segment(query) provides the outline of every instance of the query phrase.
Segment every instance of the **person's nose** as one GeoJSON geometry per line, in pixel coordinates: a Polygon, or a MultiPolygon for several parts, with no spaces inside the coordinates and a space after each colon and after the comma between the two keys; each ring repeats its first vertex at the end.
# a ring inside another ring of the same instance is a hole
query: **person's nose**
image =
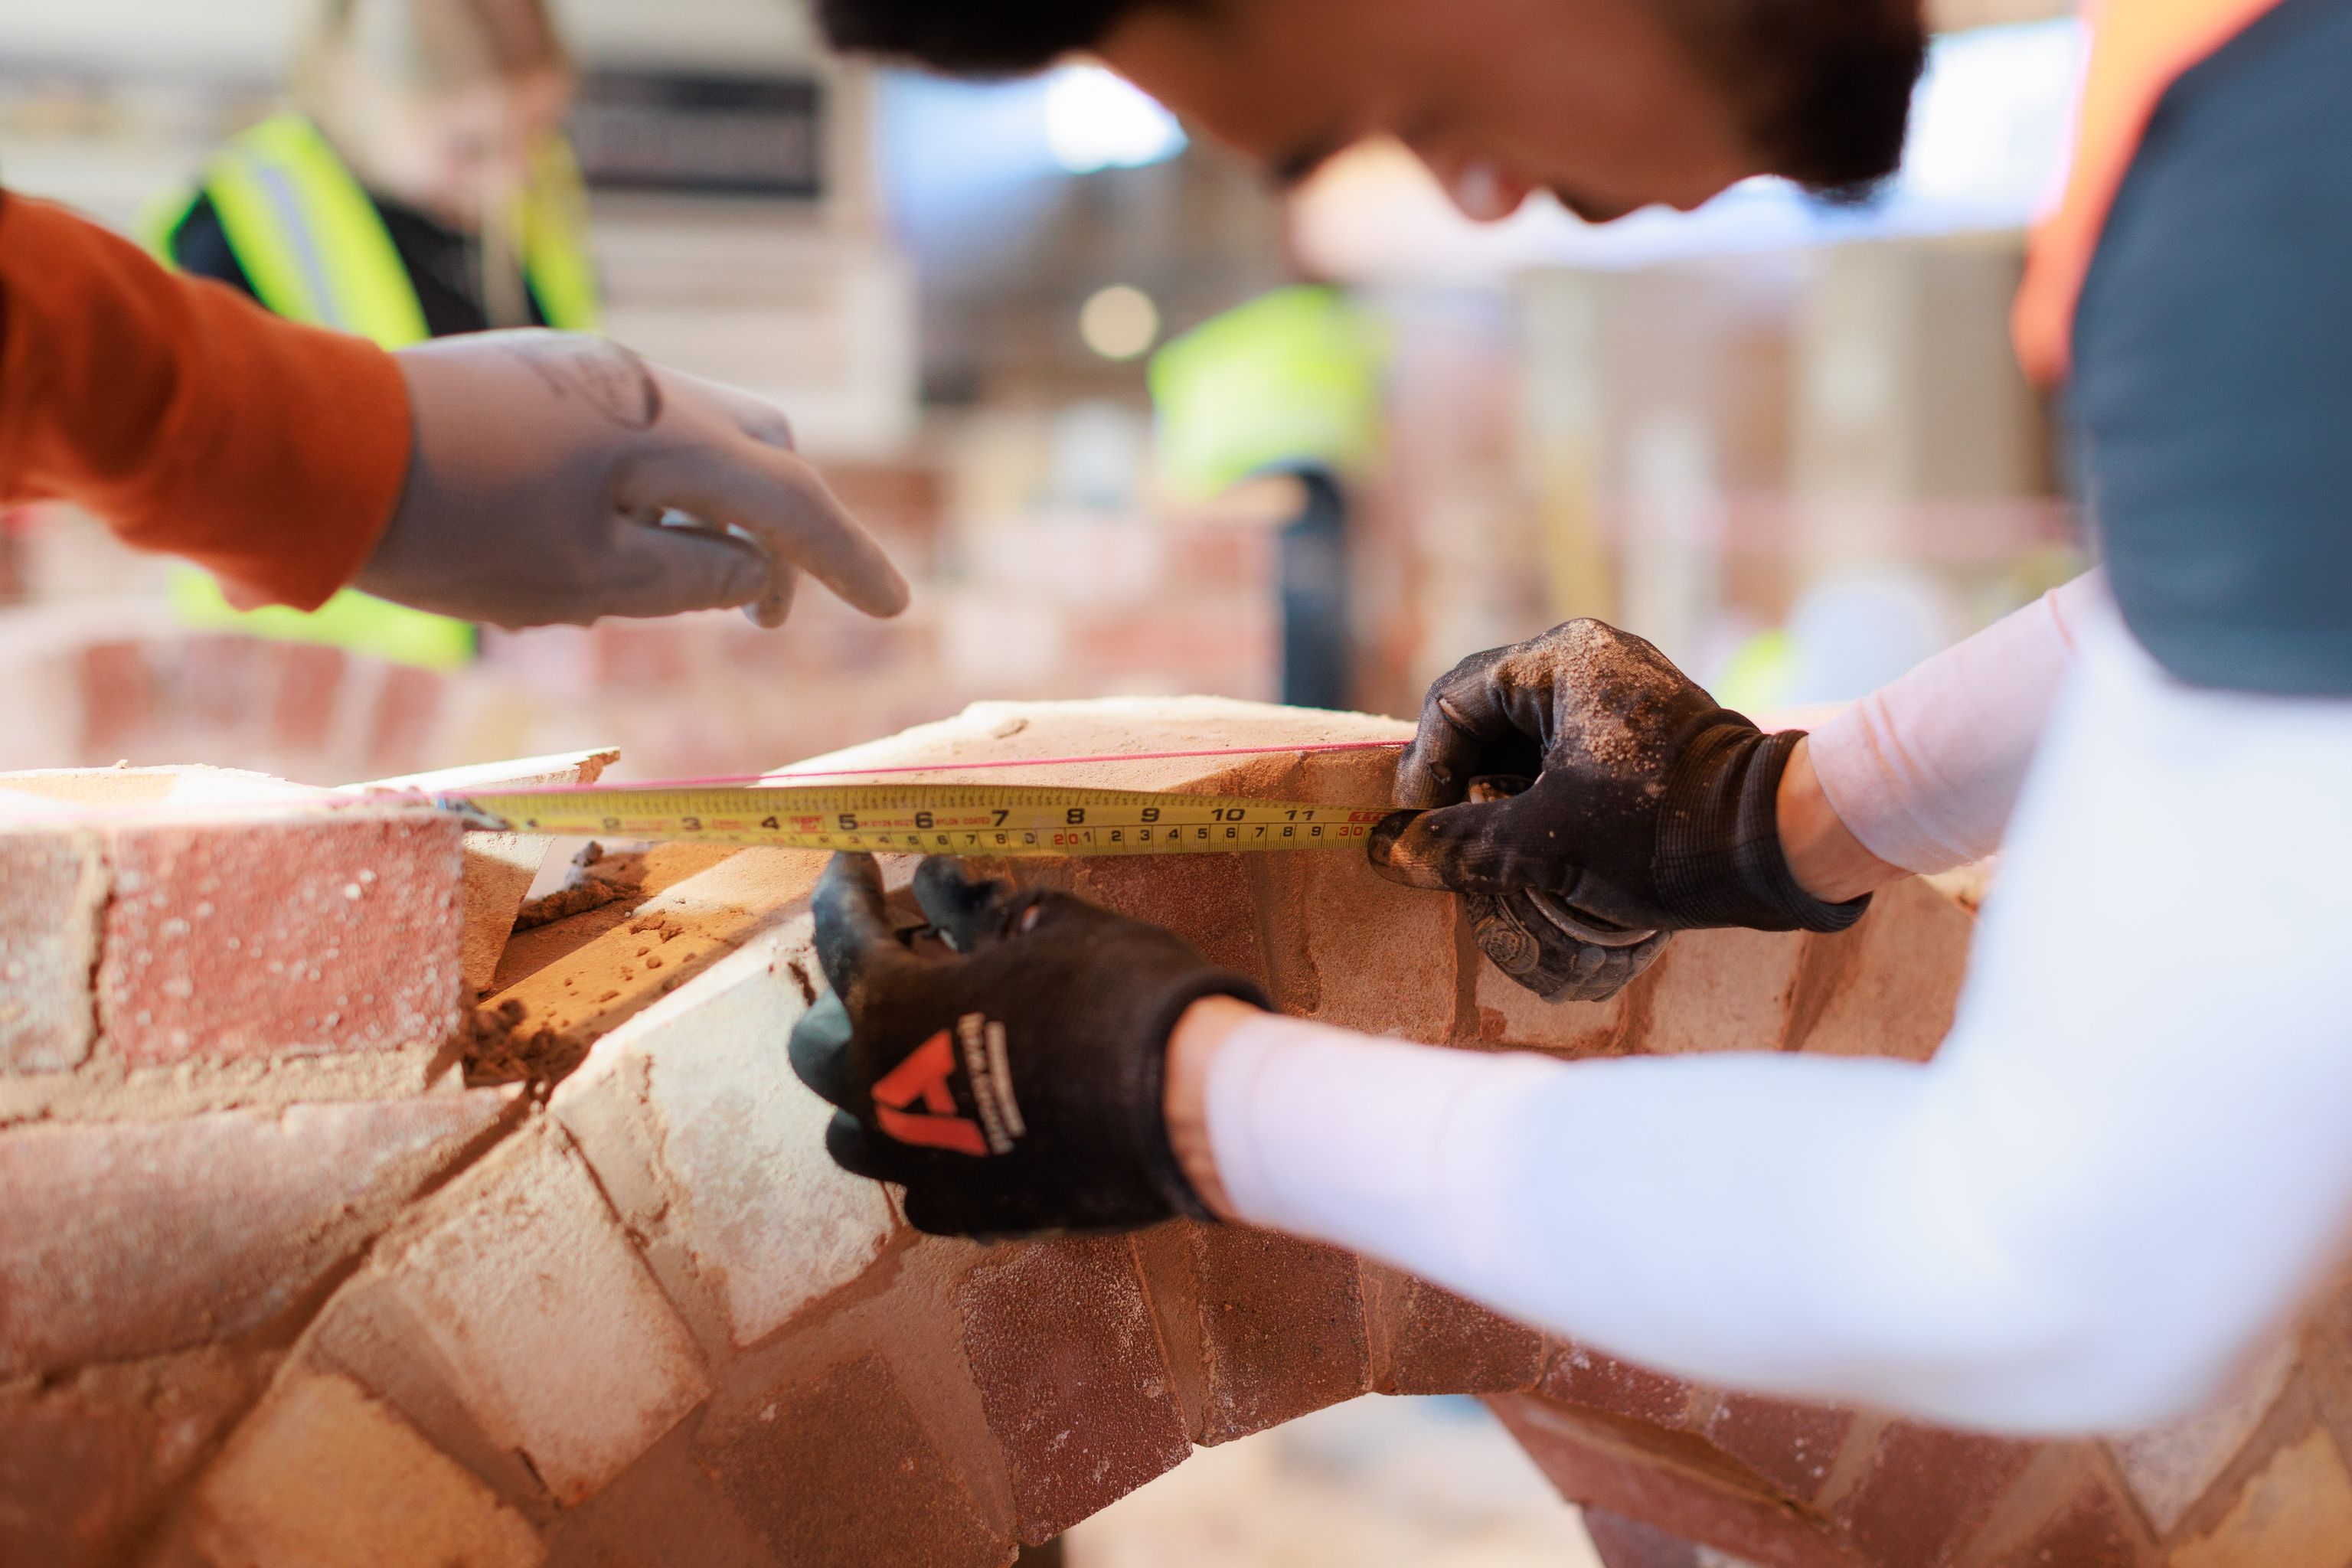
{"type": "Polygon", "coordinates": [[[1465,218],[1479,224],[1498,222],[1512,216],[1535,188],[1535,184],[1496,161],[1474,153],[1416,146],[1414,151],[1465,218]]]}

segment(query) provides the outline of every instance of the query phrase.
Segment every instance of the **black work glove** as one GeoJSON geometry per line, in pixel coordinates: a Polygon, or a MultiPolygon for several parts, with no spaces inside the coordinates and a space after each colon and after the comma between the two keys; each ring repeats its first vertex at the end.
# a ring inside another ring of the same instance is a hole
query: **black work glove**
{"type": "Polygon", "coordinates": [[[1217,994],[1270,1005],[1248,979],[1216,969],[1173,932],[1108,912],[1058,890],[1017,891],[1003,881],[970,882],[955,860],[927,858],[914,879],[917,900],[950,952],[892,929],[877,863],[867,854],[840,854],[832,861],[814,897],[817,954],[832,988],[792,1032],[790,1058],[803,1082],[841,1110],[827,1131],[827,1152],[851,1173],[904,1185],[908,1223],[926,1233],[995,1237],[1137,1228],[1179,1215],[1211,1218],[1183,1173],[1166,1131],[1163,1080],[1167,1046],[1179,1018],[1194,1001],[1217,994]]]}
{"type": "Polygon", "coordinates": [[[1807,894],[1789,870],[1778,837],[1776,793],[1800,733],[1765,734],[1748,719],[1722,708],[1646,641],[1596,621],[1576,619],[1517,646],[1473,656],[1434,684],[1425,700],[1416,738],[1401,761],[1394,796],[1405,807],[1375,828],[1368,851],[1381,874],[1406,884],[1493,896],[1516,911],[1529,893],[1548,894],[1581,920],[1622,932],[1737,926],[1766,930],[1842,931],[1862,916],[1869,899],[1832,906],[1807,894]],[[1525,791],[1487,802],[1468,799],[1473,781],[1490,775],[1534,775],[1525,791]]]}

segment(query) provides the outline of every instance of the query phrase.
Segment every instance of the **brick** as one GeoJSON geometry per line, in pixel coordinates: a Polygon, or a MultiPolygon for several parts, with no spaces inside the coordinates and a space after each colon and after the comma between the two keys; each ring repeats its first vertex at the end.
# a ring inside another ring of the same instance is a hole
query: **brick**
{"type": "Polygon", "coordinates": [[[492,1442],[523,1454],[558,1503],[572,1504],[593,1493],[647,1449],[704,1397],[709,1389],[692,1341],[615,1222],[585,1167],[551,1129],[512,1142],[452,1188],[419,1235],[399,1238],[380,1265],[447,1363],[459,1398],[492,1442]]]}
{"type": "Polygon", "coordinates": [[[518,1029],[546,1032],[579,1047],[590,1046],[736,951],[805,917],[805,898],[830,858],[821,852],[756,848],[735,853],[638,905],[628,920],[497,994],[497,1002],[519,1006],[518,1029]]]}
{"type": "Polygon", "coordinates": [[[339,697],[348,660],[341,650],[333,647],[283,641],[270,645],[278,677],[272,711],[272,727],[278,745],[297,752],[315,752],[324,747],[335,724],[339,697]]]}
{"type": "Polygon", "coordinates": [[[165,1498],[208,1452],[225,1426],[249,1405],[259,1386],[252,1367],[221,1352],[207,1351],[137,1364],[89,1369],[69,1380],[0,1403],[0,1563],[47,1568],[88,1568],[119,1561],[165,1498]]]}
{"type": "Polygon", "coordinates": [[[1847,932],[1814,938],[1814,961],[1824,973],[1825,995],[1791,1045],[1811,1054],[1888,1057],[1924,1061],[1932,1056],[1949,1030],[1965,973],[1975,919],[1958,900],[1916,878],[1882,888],[1865,917],[1847,932]]]}
{"type": "Polygon", "coordinates": [[[1617,1048],[1633,1008],[1650,990],[1647,974],[1604,1002],[1549,1002],[1510,978],[1480,953],[1475,974],[1475,1038],[1481,1045],[1535,1050],[1575,1058],[1610,1054],[1617,1048]]]}
{"type": "Polygon", "coordinates": [[[782,1563],[801,1568],[1000,1568],[1012,1555],[1012,1542],[991,1533],[960,1476],[919,1421],[890,1367],[879,1356],[865,1355],[829,1365],[805,1383],[780,1390],[740,1425],[706,1424],[695,1445],[697,1458],[782,1563]]]}
{"type": "Polygon", "coordinates": [[[1643,1051],[1664,1054],[1727,1050],[1765,1051],[1779,1049],[1786,1034],[1807,944],[1803,934],[1727,930],[1679,932],[1654,966],[1645,1026],[1633,1044],[1643,1051]]]}
{"type": "Polygon", "coordinates": [[[406,666],[383,666],[369,731],[367,756],[372,768],[380,772],[414,769],[423,764],[432,751],[432,738],[449,684],[447,678],[435,672],[406,666]]]}
{"type": "Polygon", "coordinates": [[[1186,1426],[1129,1244],[1122,1238],[1049,1243],[1017,1248],[974,1268],[957,1292],[964,1351],[1011,1478],[1021,1540],[1040,1546],[1125,1494],[1180,1464],[1192,1452],[1186,1426]]]}
{"type": "MultiPolygon", "coordinates": [[[[464,839],[462,962],[466,1000],[470,1001],[491,987],[517,916],[543,864],[551,840],[536,834],[468,833],[464,839]]],[[[345,793],[398,790],[436,795],[488,790],[559,787],[594,784],[620,753],[605,750],[546,756],[389,778],[350,787],[345,793]]]]}
{"type": "Polygon", "coordinates": [[[509,1100],[496,1092],[406,1100],[298,1106],[280,1113],[231,1110],[158,1123],[39,1123],[0,1132],[0,1375],[139,1357],[244,1333],[266,1322],[391,1218],[396,1205],[493,1123],[509,1100]]]}
{"type": "Polygon", "coordinates": [[[26,1073],[68,1070],[87,1059],[96,1023],[90,974],[97,960],[98,916],[105,897],[106,877],[99,838],[87,831],[60,829],[0,832],[0,1072],[26,1073]]]}
{"type": "Polygon", "coordinates": [[[2109,1446],[2130,1490],[2159,1533],[2168,1533],[2244,1447],[2284,1392],[2295,1363],[2294,1346],[2288,1342],[2276,1347],[2232,1397],[2216,1408],[2169,1426],[2112,1440],[2109,1446]]]}
{"type": "Polygon", "coordinates": [[[1603,1568],[1705,1568],[1698,1547],[1639,1521],[1599,1509],[1583,1510],[1582,1521],[1603,1568]]]}
{"type": "Polygon", "coordinates": [[[2032,1445],[1897,1422],[1885,1428],[1866,1476],[1835,1509],[1860,1550],[1875,1561],[1925,1567],[1946,1562],[1984,1519],[2007,1488],[2021,1475],[2034,1450],[2032,1445]]]}
{"type": "Polygon", "coordinates": [[[686,1428],[681,1426],[593,1499],[560,1513],[547,1528],[548,1568],[783,1568],[691,1458],[686,1428]]]}
{"type": "Polygon", "coordinates": [[[1368,1264],[1363,1268],[1373,1349],[1373,1385],[1378,1392],[1400,1395],[1501,1393],[1531,1388],[1543,1377],[1549,1350],[1544,1336],[1417,1278],[1368,1264]]]}
{"type": "Polygon", "coordinates": [[[2153,1559],[2142,1551],[2127,1521],[2126,1508],[2102,1481],[2091,1480],[2027,1542],[1990,1562],[1986,1568],[2142,1568],[2153,1559]]]}
{"type": "Polygon", "coordinates": [[[105,910],[99,983],[101,1024],[115,1050],[134,1066],[439,1047],[457,1028],[461,979],[461,829],[453,817],[425,812],[357,807],[281,816],[127,824],[112,829],[113,896],[105,910]]]}
{"type": "Polygon", "coordinates": [[[79,650],[79,666],[82,724],[80,749],[84,756],[94,757],[119,752],[152,720],[156,699],[154,674],[142,644],[131,641],[93,642],[79,650]]]}
{"type": "Polygon", "coordinates": [[[2329,1434],[2315,1428],[2281,1450],[2245,1486],[2219,1524],[2210,1532],[2177,1547],[2168,1560],[2173,1568],[2340,1568],[2352,1559],[2352,1477],[2329,1434]]]}
{"type": "Polygon", "coordinates": [[[1631,1519],[1659,1531],[1776,1568],[1923,1568],[1908,1558],[1878,1562],[1852,1551],[1822,1520],[1769,1499],[1696,1475],[1630,1443],[1624,1434],[1599,1426],[1535,1395],[1489,1395],[1486,1401],[1548,1479],[1570,1501],[1631,1519]]]}
{"type": "Polygon", "coordinates": [[[608,1134],[610,1116],[627,1118],[638,1126],[665,1180],[637,1222],[677,1237],[694,1274],[718,1291],[732,1343],[745,1349],[772,1336],[810,1303],[860,1277],[880,1256],[898,1226],[884,1188],[841,1172],[824,1153],[824,1134],[833,1109],[797,1081],[781,1045],[807,1004],[803,981],[816,972],[802,921],[787,941],[762,942],[721,962],[687,995],[658,1004],[606,1038],[594,1062],[560,1088],[552,1104],[610,1193],[624,1189],[634,1150],[608,1134]]]}
{"type": "Polygon", "coordinates": [[[1139,1235],[1135,1244],[1194,1440],[1210,1445],[1234,1440],[1370,1391],[1370,1373],[1360,1264],[1347,1253],[1240,1226],[1178,1223],[1139,1235]]]}
{"type": "Polygon", "coordinates": [[[193,1530],[197,1547],[213,1562],[242,1568],[394,1568],[406,1564],[464,1564],[466,1568],[536,1568],[543,1555],[532,1527],[467,1471],[435,1448],[394,1413],[344,1376],[299,1366],[291,1368],[253,1418],[243,1426],[199,1488],[193,1530]]]}
{"type": "Polygon", "coordinates": [[[1718,1400],[1703,1433],[1717,1447],[1794,1500],[1807,1503],[1815,1501],[1855,1420],[1853,1411],[1827,1406],[1797,1404],[1747,1394],[1725,1394],[1718,1400]]]}
{"type": "Polygon", "coordinates": [[[1687,1382],[1612,1357],[1592,1348],[1571,1342],[1562,1347],[1536,1389],[1541,1396],[1612,1415],[1666,1427],[1678,1427],[1685,1422],[1692,1394],[1687,1382]]]}

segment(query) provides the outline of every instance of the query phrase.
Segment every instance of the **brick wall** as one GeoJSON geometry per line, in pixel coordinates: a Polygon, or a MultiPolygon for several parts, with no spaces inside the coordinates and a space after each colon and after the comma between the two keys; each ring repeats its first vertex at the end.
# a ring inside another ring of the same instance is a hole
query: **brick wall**
{"type": "MultiPolygon", "coordinates": [[[[1248,527],[1086,517],[1003,525],[924,586],[909,614],[887,623],[857,616],[813,583],[804,586],[786,628],[762,632],[731,613],[509,634],[486,631],[480,663],[451,676],[390,665],[335,649],[182,629],[158,595],[79,595],[0,614],[0,767],[218,763],[320,784],[589,745],[617,745],[641,777],[744,773],[948,716],[982,697],[1051,698],[1105,693],[1273,696],[1280,668],[1269,540],[1248,527]]],[[[111,547],[68,534],[89,552],[111,547]]],[[[931,551],[901,550],[919,565],[931,551]]]]}
{"type": "MultiPolygon", "coordinates": [[[[516,939],[472,1028],[460,1032],[465,870],[446,826],[393,807],[290,801],[230,819],[117,773],[96,781],[144,816],[63,817],[0,837],[0,953],[16,1005],[0,1026],[0,1563],[186,1564],[628,1564],[637,1568],[983,1568],[1061,1531],[1189,1454],[1367,1392],[1482,1394],[1566,1495],[1591,1505],[1612,1568],[1740,1559],[1763,1565],[2336,1568],[2352,1559],[2352,1313],[2325,1312],[2226,1411],[2127,1443],[2017,1444],[1704,1388],[1525,1331],[1412,1279],[1340,1253],[1237,1228],[1176,1224],[1128,1238],[988,1247],[909,1233],[887,1190],[841,1174],[820,1153],[825,1109],[793,1079],[780,1043],[817,985],[805,903],[822,858],[779,851],[667,851],[635,860],[626,898],[516,939]],[[271,908],[229,903],[237,870],[268,866],[271,908]]],[[[1476,960],[1450,899],[1398,889],[1338,856],[1061,863],[1025,871],[1179,928],[1297,1013],[1466,1049],[1524,1047],[1575,1056],[1750,1047],[1927,1056],[1948,1018],[1970,932],[1967,908],[1935,887],[1906,883],[1844,936],[1691,935],[1614,1002],[1546,1007],[1476,960]]],[[[997,705],[836,758],[839,766],[1319,741],[1401,735],[1385,721],[1185,700],[997,705]]],[[[1382,802],[1383,753],[1097,764],[1089,783],[1382,802]]]]}

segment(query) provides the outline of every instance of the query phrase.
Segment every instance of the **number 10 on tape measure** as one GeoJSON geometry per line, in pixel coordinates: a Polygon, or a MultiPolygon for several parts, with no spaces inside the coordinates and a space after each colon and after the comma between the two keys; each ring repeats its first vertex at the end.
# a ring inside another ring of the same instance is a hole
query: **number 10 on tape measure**
{"type": "Polygon", "coordinates": [[[550,835],[712,842],[813,849],[1008,858],[1256,852],[1333,848],[1361,845],[1387,811],[1294,802],[1106,790],[1009,785],[860,784],[814,786],[778,785],[740,788],[586,788],[484,793],[438,798],[476,827],[550,835]]]}

